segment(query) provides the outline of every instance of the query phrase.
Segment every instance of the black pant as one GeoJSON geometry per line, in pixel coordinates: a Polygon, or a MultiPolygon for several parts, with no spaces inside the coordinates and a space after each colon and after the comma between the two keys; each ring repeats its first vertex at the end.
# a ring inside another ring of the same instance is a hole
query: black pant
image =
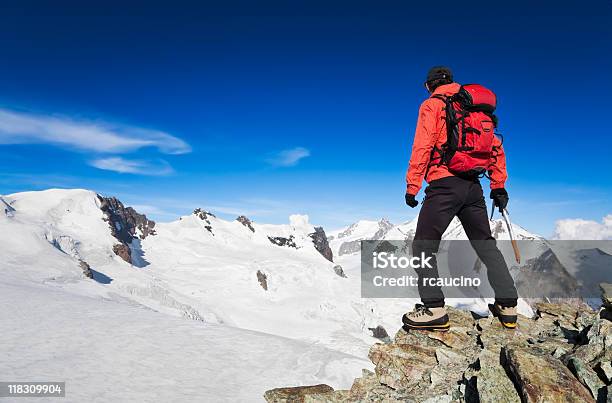
{"type": "MultiPolygon", "coordinates": [[[[496,295],[496,302],[504,306],[517,306],[517,294],[515,286],[503,256],[496,245],[490,229],[482,187],[477,179],[472,180],[451,176],[432,181],[425,190],[426,195],[419,216],[413,246],[413,252],[415,256],[424,251],[428,256],[437,252],[441,237],[455,216],[459,218],[470,241],[480,241],[471,243],[481,261],[485,264],[489,281],[496,295]]],[[[428,307],[444,307],[444,296],[440,287],[430,286],[425,286],[419,280],[419,291],[423,304],[428,307]]],[[[426,277],[438,277],[438,272],[434,254],[433,269],[428,269],[426,277]]],[[[418,271],[420,278],[424,276],[423,271],[418,271]]]]}

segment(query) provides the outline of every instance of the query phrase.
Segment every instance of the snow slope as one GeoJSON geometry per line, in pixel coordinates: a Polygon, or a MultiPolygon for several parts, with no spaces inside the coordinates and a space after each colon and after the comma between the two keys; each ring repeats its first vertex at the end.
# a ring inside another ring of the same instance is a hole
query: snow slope
{"type": "MultiPolygon", "coordinates": [[[[366,352],[375,340],[368,329],[381,325],[392,335],[400,328],[400,317],[418,301],[403,299],[361,299],[359,253],[350,249],[362,239],[402,239],[414,233],[416,221],[393,226],[389,221],[361,221],[348,228],[328,234],[335,262],[328,262],[315,247],[310,234],[315,231],[307,216],[291,216],[288,225],[251,224],[252,229],[240,222],[223,220],[201,210],[175,221],[155,225],[155,234],[133,241],[131,247],[143,264],[131,265],[112,252],[117,242],[101,208],[101,200],[90,190],[53,190],[5,195],[0,202],[0,248],[0,306],[2,310],[0,326],[13,329],[0,335],[0,341],[12,347],[10,356],[0,357],[0,376],[13,374],[19,378],[59,374],[77,386],[79,399],[99,395],[105,401],[119,395],[99,381],[108,379],[117,383],[117,391],[128,390],[130,376],[137,380],[135,388],[147,401],[146,386],[159,381],[164,385],[165,400],[172,400],[172,386],[183,386],[182,397],[217,396],[222,400],[259,400],[262,391],[275,386],[324,382],[345,389],[363,367],[370,368],[366,352]],[[90,265],[95,281],[84,277],[81,261],[90,265]],[[340,263],[347,278],[337,275],[334,266],[340,263]],[[348,242],[347,253],[339,254],[339,249],[348,242]],[[20,365],[14,361],[20,354],[25,357],[20,365]],[[244,391],[234,386],[244,382],[244,391]]],[[[453,304],[485,313],[488,300],[453,300],[453,304]]],[[[459,223],[454,221],[444,237],[465,239],[459,223]]],[[[498,220],[491,224],[499,238],[508,237],[498,220]]],[[[514,231],[524,238],[537,237],[516,226],[514,231]]],[[[522,312],[529,313],[529,306],[521,305],[522,312]]]]}
{"type": "Polygon", "coordinates": [[[361,359],[316,345],[220,325],[210,325],[169,316],[151,310],[117,301],[76,295],[40,284],[9,284],[0,280],[0,329],[0,344],[5,347],[0,357],[0,380],[66,382],[66,402],[172,402],[195,401],[224,402],[249,402],[261,400],[265,390],[285,384],[311,384],[324,383],[345,389],[368,363],[361,359]]]}

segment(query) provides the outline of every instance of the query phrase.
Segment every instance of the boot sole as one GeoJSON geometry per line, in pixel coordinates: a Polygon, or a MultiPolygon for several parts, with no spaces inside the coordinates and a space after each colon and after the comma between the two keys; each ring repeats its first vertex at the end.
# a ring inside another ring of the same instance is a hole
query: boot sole
{"type": "Polygon", "coordinates": [[[497,310],[493,304],[489,304],[488,306],[490,311],[493,315],[494,317],[498,318],[498,319],[504,328],[513,330],[516,329],[517,325],[516,318],[514,321],[510,321],[504,320],[504,315],[501,315],[498,310],[497,310]]]}
{"type": "Polygon", "coordinates": [[[433,331],[446,332],[450,330],[450,324],[440,325],[424,325],[420,326],[414,325],[404,324],[403,327],[406,330],[422,330],[433,331]]]}

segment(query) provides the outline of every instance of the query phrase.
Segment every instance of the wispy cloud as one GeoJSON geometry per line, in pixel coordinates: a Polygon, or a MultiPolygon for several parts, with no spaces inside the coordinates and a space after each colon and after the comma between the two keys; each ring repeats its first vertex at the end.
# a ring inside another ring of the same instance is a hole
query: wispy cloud
{"type": "Polygon", "coordinates": [[[101,158],[90,161],[90,165],[99,169],[123,173],[156,176],[161,176],[168,175],[174,172],[171,166],[166,162],[162,160],[156,163],[140,160],[131,160],[120,157],[109,157],[107,158],[101,158]]]}
{"type": "Polygon", "coordinates": [[[297,165],[301,160],[311,155],[310,151],[308,149],[301,147],[297,147],[295,148],[289,149],[278,152],[278,153],[265,161],[274,166],[281,167],[289,167],[297,165]]]}
{"type": "Polygon", "coordinates": [[[147,147],[157,148],[161,152],[165,154],[182,154],[191,152],[191,147],[184,141],[165,132],[103,121],[87,121],[58,116],[24,113],[0,108],[0,144],[17,144],[40,143],[56,145],[65,148],[102,153],[120,153],[133,151],[147,147]]]}

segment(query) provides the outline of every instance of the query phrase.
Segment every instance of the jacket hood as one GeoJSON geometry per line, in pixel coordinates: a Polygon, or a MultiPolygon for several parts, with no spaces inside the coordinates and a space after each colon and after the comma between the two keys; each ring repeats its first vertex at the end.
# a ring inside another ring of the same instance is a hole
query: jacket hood
{"type": "Polygon", "coordinates": [[[456,94],[459,90],[461,86],[459,83],[452,82],[454,83],[446,84],[442,85],[436,88],[436,89],[432,95],[441,95],[448,96],[456,94]]]}

